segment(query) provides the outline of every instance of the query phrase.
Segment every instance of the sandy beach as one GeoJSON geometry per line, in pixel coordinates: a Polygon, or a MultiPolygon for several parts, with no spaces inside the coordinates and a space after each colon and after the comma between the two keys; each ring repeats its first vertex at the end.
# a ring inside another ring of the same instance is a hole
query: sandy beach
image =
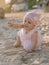
{"type": "Polygon", "coordinates": [[[39,51],[33,51],[32,53],[28,53],[21,47],[16,48],[15,49],[14,44],[16,41],[16,37],[18,30],[19,29],[9,28],[8,26],[8,22],[18,23],[16,22],[21,23],[23,20],[23,18],[26,13],[27,12],[21,12],[15,13],[5,14],[5,19],[0,19],[0,65],[49,65],[49,13],[45,12],[42,10],[32,10],[30,11],[36,12],[41,14],[41,18],[39,22],[38,29],[40,29],[42,32],[43,39],[42,44],[42,49],[39,51]]]}

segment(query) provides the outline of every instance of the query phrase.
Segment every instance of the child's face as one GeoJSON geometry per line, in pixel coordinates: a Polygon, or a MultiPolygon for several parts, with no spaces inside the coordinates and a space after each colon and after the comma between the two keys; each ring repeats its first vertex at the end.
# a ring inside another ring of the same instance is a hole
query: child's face
{"type": "Polygon", "coordinates": [[[26,18],[24,22],[25,27],[24,28],[29,31],[31,30],[36,26],[37,22],[33,17],[33,19],[31,18],[26,18]]]}

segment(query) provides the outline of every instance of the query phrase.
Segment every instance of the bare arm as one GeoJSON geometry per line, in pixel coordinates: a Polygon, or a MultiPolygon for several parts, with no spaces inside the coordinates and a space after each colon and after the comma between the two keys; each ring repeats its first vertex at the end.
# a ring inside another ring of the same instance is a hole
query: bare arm
{"type": "Polygon", "coordinates": [[[8,26],[14,28],[23,28],[24,26],[25,25],[21,24],[16,23],[18,24],[8,23],[8,26]]]}
{"type": "Polygon", "coordinates": [[[17,35],[16,39],[16,43],[13,45],[16,47],[20,47],[21,45],[20,37],[17,35]]]}
{"type": "Polygon", "coordinates": [[[34,41],[32,50],[36,50],[35,49],[37,45],[38,33],[36,30],[32,37],[33,42],[34,41]]]}

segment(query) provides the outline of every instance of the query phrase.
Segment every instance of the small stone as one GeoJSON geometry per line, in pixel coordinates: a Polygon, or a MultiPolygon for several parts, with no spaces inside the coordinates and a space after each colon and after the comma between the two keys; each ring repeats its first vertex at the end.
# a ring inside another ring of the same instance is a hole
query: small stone
{"type": "Polygon", "coordinates": [[[31,64],[40,64],[40,62],[36,60],[31,64]]]}

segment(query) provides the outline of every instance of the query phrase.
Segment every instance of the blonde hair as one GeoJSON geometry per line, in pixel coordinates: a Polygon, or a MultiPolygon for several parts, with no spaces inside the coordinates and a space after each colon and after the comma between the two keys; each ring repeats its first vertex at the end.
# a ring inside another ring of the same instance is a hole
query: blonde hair
{"type": "Polygon", "coordinates": [[[33,12],[27,12],[23,19],[23,23],[24,22],[26,18],[33,18],[39,20],[41,15],[42,14],[40,14],[33,12]]]}

